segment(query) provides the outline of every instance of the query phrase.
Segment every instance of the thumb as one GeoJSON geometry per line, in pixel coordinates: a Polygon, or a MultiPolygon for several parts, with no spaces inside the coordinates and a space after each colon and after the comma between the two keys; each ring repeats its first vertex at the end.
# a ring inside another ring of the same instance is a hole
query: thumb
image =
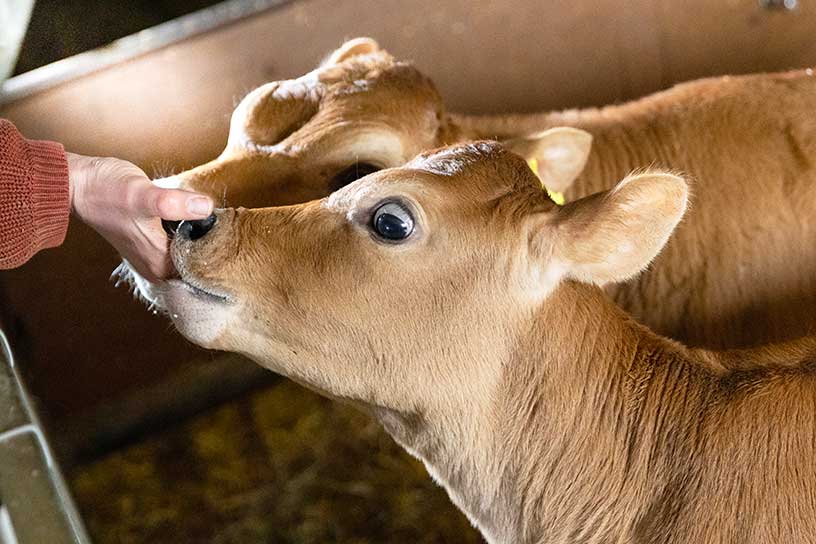
{"type": "Polygon", "coordinates": [[[177,189],[167,189],[154,186],[149,186],[144,189],[138,206],[139,212],[143,215],[171,220],[189,220],[206,218],[211,214],[214,206],[212,199],[208,196],[193,192],[177,189]]]}

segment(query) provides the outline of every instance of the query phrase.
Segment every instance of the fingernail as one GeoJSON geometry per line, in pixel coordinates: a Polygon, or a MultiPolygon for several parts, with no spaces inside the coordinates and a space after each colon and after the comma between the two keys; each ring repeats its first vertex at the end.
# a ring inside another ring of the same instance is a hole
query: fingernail
{"type": "Polygon", "coordinates": [[[194,197],[187,200],[187,209],[189,213],[203,217],[209,216],[212,210],[212,200],[206,197],[194,197]]]}

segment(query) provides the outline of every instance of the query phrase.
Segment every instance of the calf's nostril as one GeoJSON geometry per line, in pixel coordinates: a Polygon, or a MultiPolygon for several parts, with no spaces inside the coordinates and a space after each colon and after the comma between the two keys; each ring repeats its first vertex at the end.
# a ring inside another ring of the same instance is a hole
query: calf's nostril
{"type": "Polygon", "coordinates": [[[174,221],[162,219],[161,223],[164,230],[170,238],[174,237],[178,229],[179,225],[182,221],[174,221]]]}
{"type": "Polygon", "coordinates": [[[217,219],[215,214],[211,214],[210,216],[202,220],[186,221],[182,221],[178,226],[176,231],[177,235],[190,240],[198,240],[207,234],[215,224],[217,219]]]}

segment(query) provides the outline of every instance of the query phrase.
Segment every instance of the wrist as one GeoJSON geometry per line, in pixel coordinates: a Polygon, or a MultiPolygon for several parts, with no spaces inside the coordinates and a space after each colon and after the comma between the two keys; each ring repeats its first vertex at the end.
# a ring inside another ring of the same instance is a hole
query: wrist
{"type": "Polygon", "coordinates": [[[71,213],[76,215],[82,218],[84,208],[83,203],[87,193],[86,189],[89,184],[91,178],[94,174],[93,163],[97,158],[66,152],[66,157],[68,165],[69,183],[69,200],[71,213]]]}

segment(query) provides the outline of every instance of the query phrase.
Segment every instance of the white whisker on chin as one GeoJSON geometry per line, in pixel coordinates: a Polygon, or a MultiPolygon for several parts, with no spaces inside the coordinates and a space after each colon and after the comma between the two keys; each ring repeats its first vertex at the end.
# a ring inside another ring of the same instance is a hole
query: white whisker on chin
{"type": "Polygon", "coordinates": [[[124,283],[133,286],[132,270],[126,261],[122,261],[112,272],[110,278],[114,283],[117,288],[124,283]]]}
{"type": "Polygon", "coordinates": [[[129,287],[135,298],[144,302],[150,312],[157,314],[161,313],[166,314],[166,312],[161,285],[153,283],[147,280],[138,273],[132,267],[125,259],[114,270],[110,277],[115,283],[116,288],[125,283],[129,287]]]}

